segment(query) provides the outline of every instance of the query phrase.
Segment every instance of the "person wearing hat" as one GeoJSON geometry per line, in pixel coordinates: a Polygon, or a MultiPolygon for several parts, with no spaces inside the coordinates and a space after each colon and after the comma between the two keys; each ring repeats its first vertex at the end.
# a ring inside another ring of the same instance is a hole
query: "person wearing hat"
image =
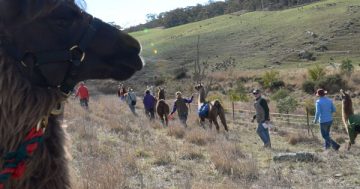
{"type": "Polygon", "coordinates": [[[330,134],[330,130],[333,120],[332,114],[337,111],[331,99],[327,98],[325,95],[327,92],[323,89],[319,88],[316,92],[316,96],[320,98],[316,101],[315,105],[316,109],[315,117],[313,122],[316,124],[319,122],[320,124],[320,128],[321,134],[324,140],[325,141],[324,146],[325,149],[329,149],[331,146],[334,150],[338,150],[341,146],[333,140],[331,138],[330,134]]]}
{"type": "Polygon", "coordinates": [[[261,91],[258,89],[254,89],[252,92],[253,96],[254,94],[255,100],[254,105],[256,113],[253,117],[252,122],[255,120],[257,121],[258,125],[257,129],[257,133],[264,144],[264,147],[269,148],[271,148],[271,144],[269,132],[269,129],[264,127],[263,123],[269,124],[270,120],[268,103],[267,102],[261,95],[261,91]]]}
{"type": "Polygon", "coordinates": [[[190,99],[186,98],[183,98],[181,92],[180,91],[176,92],[176,99],[174,103],[172,112],[170,114],[171,117],[177,110],[179,118],[182,124],[186,127],[187,125],[186,123],[188,115],[188,108],[186,104],[188,103],[189,104],[193,101],[193,97],[192,95],[190,99]]]}

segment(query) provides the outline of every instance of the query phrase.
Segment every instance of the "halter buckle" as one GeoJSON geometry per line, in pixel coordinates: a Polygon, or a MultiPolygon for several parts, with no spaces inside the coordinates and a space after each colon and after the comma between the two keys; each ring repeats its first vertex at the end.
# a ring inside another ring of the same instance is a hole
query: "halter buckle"
{"type": "MultiPolygon", "coordinates": [[[[77,50],[80,52],[81,52],[81,57],[79,62],[82,63],[84,61],[86,54],[82,49],[81,51],[81,48],[77,45],[75,45],[69,49],[70,52],[72,56],[73,54],[71,53],[77,50]]],[[[72,62],[76,60],[73,59],[73,56],[70,61],[72,62]]]]}
{"type": "Polygon", "coordinates": [[[48,116],[43,116],[45,117],[41,118],[37,124],[36,129],[37,133],[40,129],[43,129],[43,132],[45,132],[45,130],[48,125],[48,116]]]}

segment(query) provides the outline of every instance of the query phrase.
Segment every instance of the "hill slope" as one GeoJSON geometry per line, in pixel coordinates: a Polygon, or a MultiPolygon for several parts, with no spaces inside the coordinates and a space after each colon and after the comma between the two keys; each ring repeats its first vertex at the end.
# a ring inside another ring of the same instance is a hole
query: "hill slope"
{"type": "Polygon", "coordinates": [[[360,23],[360,0],[327,0],[321,2],[281,11],[260,11],[244,13],[236,13],[168,29],[156,28],[130,34],[139,40],[143,47],[142,55],[147,62],[146,68],[133,79],[148,82],[150,78],[159,73],[163,75],[171,75],[178,69],[184,66],[191,70],[192,64],[196,58],[196,50],[197,36],[200,36],[200,56],[202,60],[208,59],[209,64],[214,64],[230,57],[235,57],[238,69],[257,69],[266,67],[285,68],[304,67],[316,63],[341,62],[344,58],[349,58],[355,62],[359,61],[360,23]],[[316,61],[309,61],[299,58],[298,54],[305,50],[314,54],[316,61]]]}

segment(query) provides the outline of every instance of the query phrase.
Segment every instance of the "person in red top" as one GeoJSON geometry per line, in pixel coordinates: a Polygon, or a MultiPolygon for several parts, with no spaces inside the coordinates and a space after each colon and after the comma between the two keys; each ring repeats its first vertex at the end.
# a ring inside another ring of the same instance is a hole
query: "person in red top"
{"type": "Polygon", "coordinates": [[[81,82],[79,87],[77,88],[76,97],[79,97],[80,101],[80,105],[83,107],[88,108],[89,94],[88,90],[84,83],[85,82],[81,82]]]}

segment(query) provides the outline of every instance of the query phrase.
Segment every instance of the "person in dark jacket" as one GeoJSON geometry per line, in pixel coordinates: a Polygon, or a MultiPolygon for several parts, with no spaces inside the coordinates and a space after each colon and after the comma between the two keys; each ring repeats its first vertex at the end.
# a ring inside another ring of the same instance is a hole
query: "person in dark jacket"
{"type": "Polygon", "coordinates": [[[252,92],[255,98],[254,107],[255,107],[256,115],[253,116],[253,118],[252,123],[255,119],[257,121],[258,125],[257,129],[257,133],[261,139],[264,144],[264,147],[269,148],[271,148],[271,144],[269,132],[269,128],[268,128],[264,125],[270,125],[270,122],[269,109],[267,101],[263,98],[261,96],[260,90],[256,89],[252,91],[252,92]]]}
{"type": "Polygon", "coordinates": [[[186,104],[190,104],[193,100],[193,96],[190,97],[192,98],[183,98],[181,92],[179,91],[177,92],[176,93],[176,99],[174,103],[172,112],[170,113],[171,117],[175,112],[176,110],[178,113],[178,115],[181,122],[185,127],[187,127],[186,120],[187,122],[188,112],[188,108],[186,104]]]}
{"type": "Polygon", "coordinates": [[[143,100],[144,107],[145,111],[145,114],[151,119],[149,120],[153,120],[155,117],[155,109],[156,99],[152,94],[151,96],[150,90],[146,90],[145,93],[143,100]]]}

